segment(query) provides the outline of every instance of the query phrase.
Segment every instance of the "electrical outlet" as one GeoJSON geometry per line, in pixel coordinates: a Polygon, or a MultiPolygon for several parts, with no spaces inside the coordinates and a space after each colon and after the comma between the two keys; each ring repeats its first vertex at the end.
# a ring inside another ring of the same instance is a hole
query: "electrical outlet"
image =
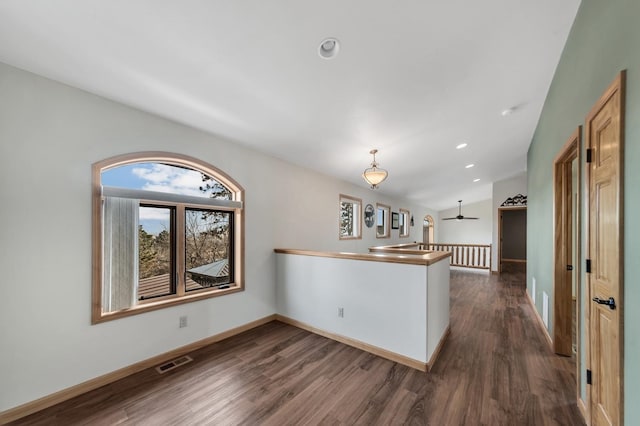
{"type": "Polygon", "coordinates": [[[187,320],[187,316],[180,316],[179,319],[179,328],[182,328],[187,327],[188,323],[187,320]]]}
{"type": "Polygon", "coordinates": [[[344,316],[344,309],[343,307],[339,307],[338,310],[338,316],[339,318],[343,318],[344,316]]]}

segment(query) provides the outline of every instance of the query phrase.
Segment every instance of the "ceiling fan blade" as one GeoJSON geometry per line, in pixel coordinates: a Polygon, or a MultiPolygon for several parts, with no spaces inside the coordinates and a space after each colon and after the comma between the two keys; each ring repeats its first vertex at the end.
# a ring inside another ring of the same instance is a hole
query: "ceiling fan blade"
{"type": "Polygon", "coordinates": [[[474,217],[466,217],[461,214],[461,206],[462,200],[458,200],[459,205],[458,208],[458,216],[454,217],[444,218],[441,219],[444,220],[456,220],[458,221],[466,219],[474,220],[478,220],[480,218],[474,217]]]}

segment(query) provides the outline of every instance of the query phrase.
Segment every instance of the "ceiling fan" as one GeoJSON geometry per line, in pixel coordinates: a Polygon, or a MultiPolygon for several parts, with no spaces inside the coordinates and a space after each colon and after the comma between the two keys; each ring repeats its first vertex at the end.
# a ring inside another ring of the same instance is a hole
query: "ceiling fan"
{"type": "Polygon", "coordinates": [[[466,217],[461,214],[461,206],[462,200],[458,200],[459,205],[459,209],[458,214],[456,217],[443,218],[442,220],[454,220],[454,219],[458,221],[465,219],[472,220],[476,220],[480,218],[474,217],[466,217]]]}

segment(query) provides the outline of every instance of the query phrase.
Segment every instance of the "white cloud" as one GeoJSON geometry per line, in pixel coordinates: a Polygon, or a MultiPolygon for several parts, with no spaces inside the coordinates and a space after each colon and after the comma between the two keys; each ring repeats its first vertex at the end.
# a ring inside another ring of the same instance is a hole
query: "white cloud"
{"type": "Polygon", "coordinates": [[[151,169],[147,168],[139,167],[133,169],[132,172],[135,175],[144,180],[155,183],[159,183],[167,181],[172,172],[172,168],[168,166],[160,164],[153,164],[151,169]]]}
{"type": "Polygon", "coordinates": [[[199,187],[203,184],[200,172],[180,168],[162,164],[152,164],[150,168],[139,167],[132,170],[133,174],[146,182],[141,188],[145,190],[186,195],[206,197],[208,196],[200,191],[199,187]]]}
{"type": "Polygon", "coordinates": [[[139,217],[140,221],[149,221],[147,220],[164,221],[169,222],[170,218],[170,212],[168,209],[164,209],[149,207],[140,207],[139,213],[139,217]]]}

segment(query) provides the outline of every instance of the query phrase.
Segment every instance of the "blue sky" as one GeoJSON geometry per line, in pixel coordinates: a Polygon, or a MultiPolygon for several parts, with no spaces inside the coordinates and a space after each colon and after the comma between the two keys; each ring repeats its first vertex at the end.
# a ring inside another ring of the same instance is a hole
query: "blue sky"
{"type": "Polygon", "coordinates": [[[134,168],[142,168],[151,169],[152,165],[147,163],[143,164],[138,164],[126,165],[110,169],[102,172],[101,177],[102,186],[108,186],[135,189],[142,189],[147,182],[146,180],[141,178],[132,172],[134,168]]]}
{"type": "Polygon", "coordinates": [[[208,195],[200,191],[199,187],[203,184],[200,172],[170,165],[157,163],[137,163],[135,164],[125,165],[110,169],[102,172],[101,177],[102,186],[111,186],[134,189],[141,189],[160,192],[164,192],[204,197],[208,197],[208,195]]]}

